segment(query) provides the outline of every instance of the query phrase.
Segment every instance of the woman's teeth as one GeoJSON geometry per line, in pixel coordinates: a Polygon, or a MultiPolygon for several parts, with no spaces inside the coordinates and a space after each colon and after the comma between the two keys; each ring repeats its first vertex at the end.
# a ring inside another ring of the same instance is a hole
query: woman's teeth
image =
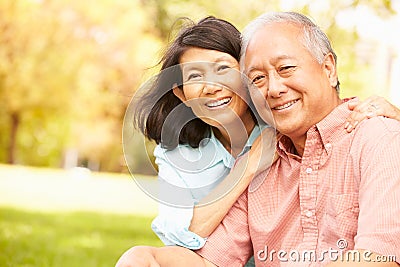
{"type": "Polygon", "coordinates": [[[299,100],[295,100],[291,101],[281,106],[276,107],[273,109],[277,110],[281,110],[289,107],[298,101],[299,100]]]}
{"type": "Polygon", "coordinates": [[[229,97],[227,98],[225,98],[220,100],[207,103],[206,106],[211,108],[221,106],[226,104],[230,102],[231,98],[229,97]]]}

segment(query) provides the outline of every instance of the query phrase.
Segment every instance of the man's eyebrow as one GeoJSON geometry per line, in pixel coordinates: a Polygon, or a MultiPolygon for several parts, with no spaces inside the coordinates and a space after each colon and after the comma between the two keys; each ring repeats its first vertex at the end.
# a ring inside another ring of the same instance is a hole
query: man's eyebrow
{"type": "Polygon", "coordinates": [[[271,62],[274,63],[275,63],[281,60],[289,59],[293,59],[293,57],[288,55],[281,55],[277,57],[272,59],[271,62]]]}
{"type": "Polygon", "coordinates": [[[245,74],[247,75],[252,72],[255,71],[260,70],[260,68],[259,67],[255,67],[253,66],[248,69],[245,69],[245,74]]]}
{"type": "MultiPolygon", "coordinates": [[[[294,59],[294,57],[287,55],[281,55],[271,59],[270,61],[272,64],[276,64],[277,62],[281,60],[294,59]]],[[[257,70],[261,70],[260,69],[259,67],[255,67],[254,66],[250,67],[247,71],[246,69],[246,75],[247,75],[253,71],[257,70]]]]}

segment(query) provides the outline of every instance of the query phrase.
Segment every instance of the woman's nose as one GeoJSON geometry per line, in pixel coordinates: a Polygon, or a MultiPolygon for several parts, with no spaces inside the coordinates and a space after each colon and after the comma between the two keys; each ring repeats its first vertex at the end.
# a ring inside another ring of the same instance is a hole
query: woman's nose
{"type": "Polygon", "coordinates": [[[214,82],[204,82],[203,87],[203,93],[206,94],[214,94],[218,92],[219,91],[221,91],[223,86],[221,84],[214,82]]]}

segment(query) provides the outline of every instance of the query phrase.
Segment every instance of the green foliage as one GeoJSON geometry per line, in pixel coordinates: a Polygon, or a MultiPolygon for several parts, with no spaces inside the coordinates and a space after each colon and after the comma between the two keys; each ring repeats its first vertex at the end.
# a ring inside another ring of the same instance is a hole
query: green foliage
{"type": "MultiPolygon", "coordinates": [[[[212,15],[229,20],[241,30],[252,19],[266,11],[287,9],[283,1],[235,0],[218,1],[198,0],[193,1],[179,0],[107,0],[103,1],[55,0],[17,0],[0,2],[0,162],[56,167],[62,165],[65,152],[70,149],[78,151],[80,161],[90,161],[98,163],[103,171],[122,171],[122,161],[121,132],[124,113],[132,95],[142,82],[158,68],[147,69],[155,65],[161,56],[160,52],[174,36],[180,25],[173,23],[180,17],[188,17],[196,21],[208,15],[212,15]]],[[[342,11],[355,9],[366,5],[378,15],[385,18],[394,14],[391,0],[325,0],[329,8],[321,9],[315,8],[323,1],[309,0],[295,5],[290,9],[310,15],[329,35],[339,58],[339,73],[344,96],[359,95],[364,97],[373,93],[374,89],[370,81],[373,76],[370,64],[358,61],[357,35],[354,29],[341,30],[335,23],[337,15],[342,11]]],[[[137,166],[141,168],[141,162],[147,161],[147,153],[138,153],[137,166]]]]}
{"type": "Polygon", "coordinates": [[[36,213],[4,208],[0,208],[0,266],[55,266],[60,267],[87,266],[100,267],[113,266],[124,251],[135,245],[146,245],[162,246],[161,242],[150,229],[151,219],[143,217],[90,213],[36,213]]]}
{"type": "Polygon", "coordinates": [[[118,171],[120,167],[120,155],[110,162],[107,151],[119,149],[119,154],[122,154],[120,135],[123,114],[132,93],[141,77],[141,72],[145,68],[142,50],[144,45],[149,53],[154,54],[157,41],[143,32],[143,23],[147,20],[146,16],[138,7],[138,3],[134,1],[39,1],[19,0],[0,2],[0,95],[1,107],[0,148],[0,160],[12,163],[47,166],[61,166],[64,150],[72,147],[77,149],[81,158],[104,163],[104,170],[118,171]]]}
{"type": "Polygon", "coordinates": [[[265,11],[272,10],[277,10],[279,7],[279,0],[267,1],[252,0],[242,1],[231,0],[227,1],[218,1],[198,0],[194,1],[180,0],[141,0],[142,6],[146,13],[148,13],[155,19],[148,21],[147,25],[148,29],[156,34],[163,40],[172,39],[175,27],[180,25],[175,25],[178,19],[184,17],[196,21],[204,17],[212,15],[232,22],[238,29],[242,29],[249,21],[265,11]]]}

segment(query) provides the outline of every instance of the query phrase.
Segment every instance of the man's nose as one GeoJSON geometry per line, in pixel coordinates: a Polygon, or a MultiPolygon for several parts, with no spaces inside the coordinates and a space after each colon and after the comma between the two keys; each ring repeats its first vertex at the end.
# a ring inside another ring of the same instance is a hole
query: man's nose
{"type": "Polygon", "coordinates": [[[278,98],[282,96],[282,94],[286,93],[287,91],[287,87],[284,85],[282,77],[281,78],[278,74],[274,74],[269,76],[268,87],[268,96],[272,98],[278,98]]]}

